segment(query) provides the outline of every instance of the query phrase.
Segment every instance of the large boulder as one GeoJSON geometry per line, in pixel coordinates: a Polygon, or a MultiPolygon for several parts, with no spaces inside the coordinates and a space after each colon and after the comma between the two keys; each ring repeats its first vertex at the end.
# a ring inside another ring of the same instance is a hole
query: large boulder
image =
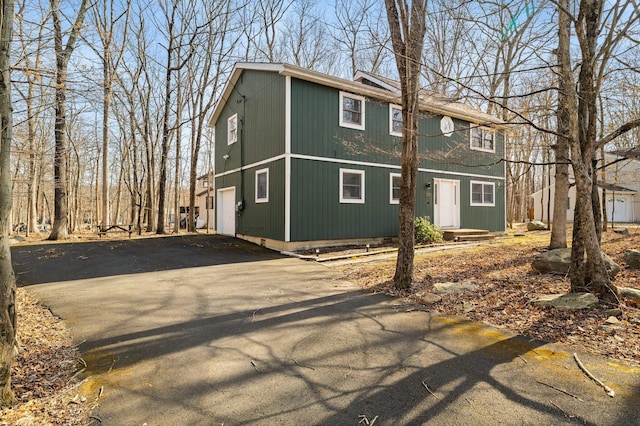
{"type": "Polygon", "coordinates": [[[471,280],[463,282],[452,282],[434,283],[432,291],[435,294],[447,294],[458,293],[468,291],[477,291],[477,286],[474,280],[471,280]]]}
{"type": "Polygon", "coordinates": [[[546,224],[540,221],[532,221],[527,223],[527,231],[547,230],[548,229],[546,224]]]}
{"type": "MultiPolygon", "coordinates": [[[[571,263],[571,248],[560,248],[541,253],[532,263],[532,268],[541,273],[549,273],[553,274],[566,275],[569,271],[571,263]]],[[[610,277],[612,278],[620,271],[620,267],[606,254],[602,252],[602,258],[605,264],[610,277]]]]}
{"type": "Polygon", "coordinates": [[[531,302],[534,306],[543,307],[553,307],[560,310],[576,310],[589,309],[598,306],[598,298],[594,295],[590,293],[571,293],[567,294],[555,294],[542,296],[538,299],[534,300],[531,302]]]}
{"type": "Polygon", "coordinates": [[[623,256],[624,260],[631,269],[640,269],[640,250],[630,249],[627,250],[626,249],[623,256]]]}

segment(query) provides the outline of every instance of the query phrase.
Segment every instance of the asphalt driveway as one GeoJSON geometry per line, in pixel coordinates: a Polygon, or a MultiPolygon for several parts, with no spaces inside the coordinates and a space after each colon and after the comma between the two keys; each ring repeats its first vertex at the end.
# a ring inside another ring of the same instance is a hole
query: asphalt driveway
{"type": "Polygon", "coordinates": [[[612,399],[579,371],[569,353],[559,348],[453,318],[441,317],[385,296],[362,292],[328,267],[291,258],[231,238],[209,235],[13,247],[12,254],[19,285],[25,286],[68,323],[86,361],[91,378],[82,391],[92,399],[102,386],[103,396],[95,415],[106,425],[335,425],[374,424],[378,425],[561,424],[637,425],[640,417],[640,369],[609,363],[605,360],[581,354],[582,362],[617,393],[612,399]]]}

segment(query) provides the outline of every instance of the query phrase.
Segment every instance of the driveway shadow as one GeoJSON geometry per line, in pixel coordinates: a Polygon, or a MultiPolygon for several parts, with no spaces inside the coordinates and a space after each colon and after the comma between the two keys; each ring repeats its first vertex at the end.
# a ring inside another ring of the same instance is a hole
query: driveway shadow
{"type": "Polygon", "coordinates": [[[122,240],[15,246],[11,250],[12,260],[18,286],[85,279],[186,268],[249,262],[282,258],[283,256],[278,253],[242,240],[218,235],[191,235],[122,240]]]}

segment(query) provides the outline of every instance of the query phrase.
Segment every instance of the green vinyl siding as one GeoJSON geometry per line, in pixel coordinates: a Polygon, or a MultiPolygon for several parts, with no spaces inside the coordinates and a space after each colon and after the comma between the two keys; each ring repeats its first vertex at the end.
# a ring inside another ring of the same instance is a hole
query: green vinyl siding
{"type": "MultiPolygon", "coordinates": [[[[383,164],[399,165],[403,138],[390,135],[389,128],[389,103],[367,97],[365,104],[365,131],[339,127],[339,116],[340,90],[292,78],[291,96],[292,100],[291,135],[293,153],[328,158],[337,158],[383,164]]],[[[460,173],[470,173],[499,177],[504,175],[504,166],[500,161],[504,151],[504,138],[500,132],[496,133],[495,153],[474,150],[470,150],[470,123],[459,119],[453,119],[455,128],[453,135],[449,137],[443,135],[440,126],[441,116],[424,111],[420,113],[419,134],[420,167],[424,169],[437,170],[460,173]]]]}
{"type": "Polygon", "coordinates": [[[397,223],[398,205],[389,203],[389,172],[397,173],[398,169],[387,169],[376,167],[364,167],[310,160],[292,159],[291,168],[291,241],[323,240],[359,238],[392,237],[397,236],[397,223]],[[365,171],[365,203],[361,204],[340,203],[340,168],[365,171]]]}
{"type": "Polygon", "coordinates": [[[228,170],[236,169],[243,165],[247,165],[283,154],[285,147],[285,78],[277,73],[246,70],[241,76],[230,95],[216,123],[215,130],[215,144],[216,148],[215,169],[219,173],[228,170]],[[227,120],[234,114],[238,114],[238,142],[228,146],[227,139],[227,120]],[[224,154],[229,156],[227,160],[223,159],[224,154]]]}
{"type": "Polygon", "coordinates": [[[271,162],[216,178],[216,188],[236,187],[236,202],[244,200],[244,208],[236,214],[236,233],[241,234],[284,241],[284,207],[285,201],[284,160],[279,160],[271,162]],[[268,202],[255,203],[255,171],[268,169],[268,202]]]}

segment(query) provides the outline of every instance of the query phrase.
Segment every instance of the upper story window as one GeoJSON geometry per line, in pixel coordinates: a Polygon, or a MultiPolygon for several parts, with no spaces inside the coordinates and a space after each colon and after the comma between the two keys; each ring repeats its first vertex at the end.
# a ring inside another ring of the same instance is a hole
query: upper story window
{"type": "Polygon", "coordinates": [[[398,105],[389,104],[389,131],[390,135],[397,136],[402,136],[402,107],[398,105]]]}
{"type": "Polygon", "coordinates": [[[365,97],[344,92],[340,92],[340,126],[360,130],[365,130],[365,97]]]}
{"type": "Polygon", "coordinates": [[[365,203],[364,195],[365,193],[364,180],[364,176],[365,172],[362,170],[340,169],[340,203],[365,203]]]}
{"type": "Polygon", "coordinates": [[[401,179],[401,174],[397,173],[390,173],[390,204],[399,204],[401,179]]]}
{"type": "Polygon", "coordinates": [[[484,151],[491,152],[495,152],[495,131],[487,128],[479,127],[471,127],[471,149],[484,151]]]}
{"type": "Polygon", "coordinates": [[[228,132],[228,136],[227,140],[229,145],[233,144],[233,143],[237,142],[238,134],[238,118],[237,114],[235,114],[230,117],[229,117],[227,125],[228,132]]]}
{"type": "Polygon", "coordinates": [[[495,206],[495,184],[490,182],[485,182],[471,181],[471,206],[495,206]]]}
{"type": "Polygon", "coordinates": [[[263,203],[268,202],[269,168],[255,171],[255,203],[263,203]]]}
{"type": "Polygon", "coordinates": [[[206,188],[210,187],[209,186],[208,178],[203,178],[202,181],[202,187],[206,188]]]}

